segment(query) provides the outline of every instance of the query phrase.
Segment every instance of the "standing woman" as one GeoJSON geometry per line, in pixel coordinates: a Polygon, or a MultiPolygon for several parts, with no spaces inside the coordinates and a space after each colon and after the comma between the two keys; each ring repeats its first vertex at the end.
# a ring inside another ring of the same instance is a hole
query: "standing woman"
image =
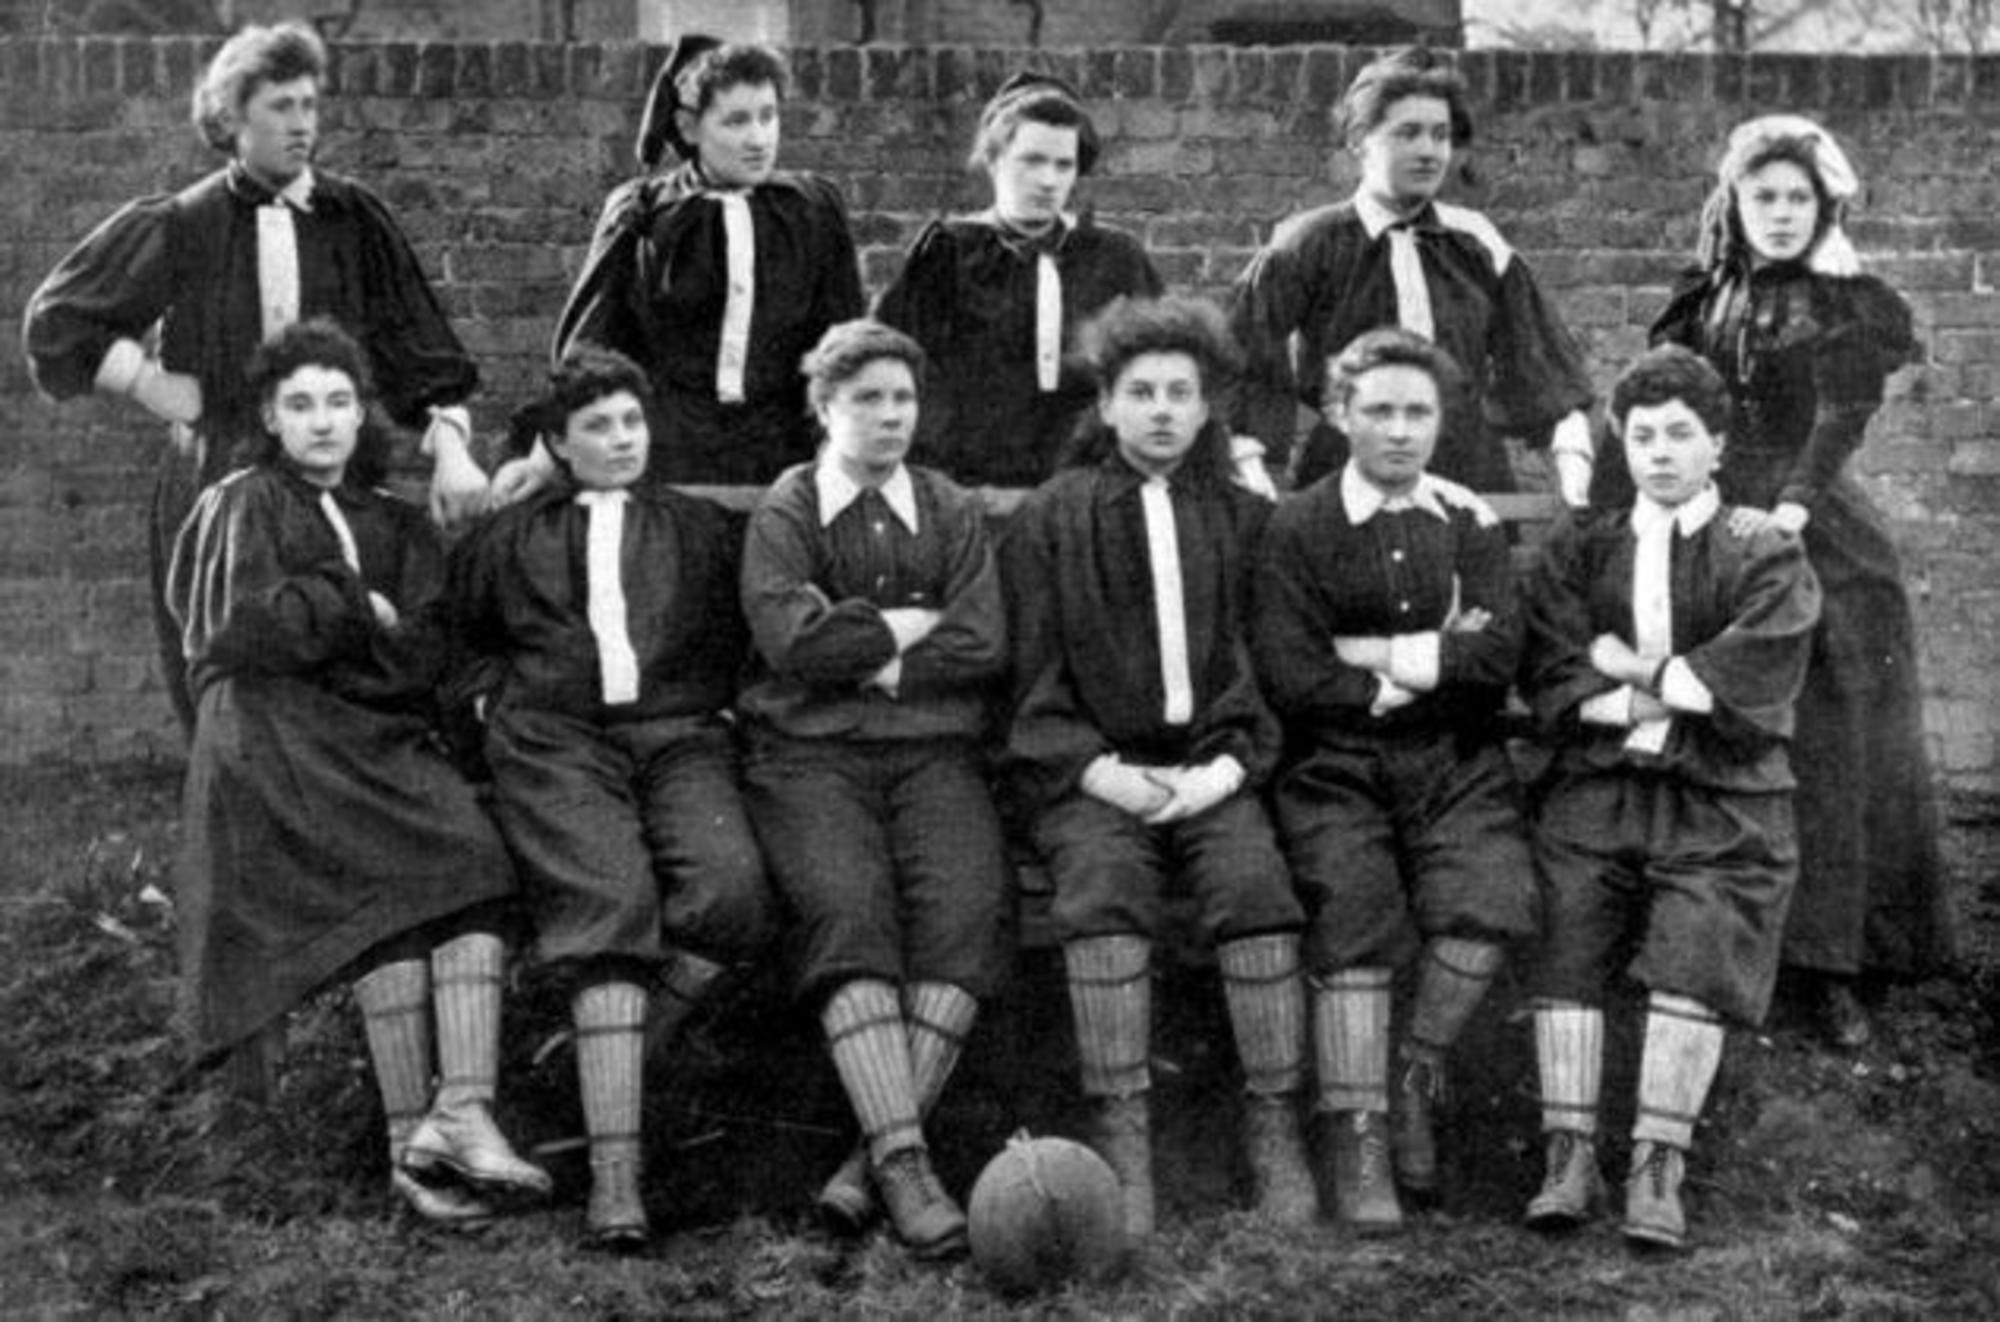
{"type": "Polygon", "coordinates": [[[1913,621],[1896,550],[1881,516],[1844,469],[1883,398],[1885,379],[1918,356],[1908,305],[1880,279],[1862,273],[1841,221],[1860,184],[1850,162],[1826,130],[1801,116],[1773,115],[1746,122],[1731,134],[1705,214],[1697,260],[1652,329],[1653,341],[1684,344],[1707,357],[1728,381],[1736,416],[1718,482],[1727,503],[1753,507],[1744,524],[1768,522],[1801,534],[1824,593],[1824,609],[1797,714],[1795,745],[1801,873],[1786,932],[1783,962],[1811,974],[1824,1029],[1836,1046],[1859,1047],[1871,1034],[1854,982],[1864,972],[1918,977],[1950,961],[1952,945],[1937,838],[1939,815],[1923,743],[1913,621]]]}
{"type": "Polygon", "coordinates": [[[469,517],[485,507],[488,479],[469,454],[470,422],[464,402],[477,386],[478,372],[454,332],[409,243],[383,203],[358,182],[314,168],[327,50],[310,27],[247,27],[221,46],[193,92],[193,123],[207,144],[230,158],[224,167],[177,193],[143,197],[114,214],[71,251],[30,297],[24,316],[24,345],[35,382],[61,400],[91,392],[124,397],[173,428],[152,499],[150,542],[162,665],[167,691],[185,727],[194,721],[177,629],[166,611],[163,582],[176,533],[201,489],[227,472],[236,446],[263,438],[258,399],[243,369],[261,340],[304,317],[330,316],[362,344],[384,408],[397,423],[424,430],[423,451],[435,459],[430,507],[441,522],[469,517]]]}
{"type": "Polygon", "coordinates": [[[1099,157],[1099,137],[1091,119],[1066,83],[1025,72],[1009,79],[984,109],[968,165],[991,180],[994,205],[979,214],[934,220],[919,234],[898,277],[879,299],[876,316],[918,340],[931,364],[915,457],[968,485],[1033,486],[1050,476],[1070,430],[1096,397],[1090,374],[1063,357],[1069,331],[1120,295],[1155,297],[1162,291],[1159,277],[1136,239],[1067,210],[1073,188],[1099,157]]]}
{"type": "MultiPolygon", "coordinates": [[[[647,479],[672,483],[762,484],[812,455],[814,442],[798,363],[829,326],[860,314],[863,302],[857,259],[843,201],[833,185],[817,176],[777,170],[785,65],[766,48],[691,35],[677,42],[651,89],[637,146],[638,161],[647,174],[619,186],[606,201],[582,274],[560,318],[554,358],[581,341],[623,352],[647,370],[657,403],[656,450],[647,479]],[[680,161],[656,175],[669,146],[680,161]]],[[[509,498],[547,480],[551,461],[538,447],[521,467],[508,467],[500,491],[509,498]]]]}
{"type": "MultiPolygon", "coordinates": [[[[1420,48],[1387,53],[1358,73],[1336,113],[1348,148],[1358,159],[1362,178],[1352,199],[1299,214],[1285,220],[1237,280],[1231,326],[1250,358],[1236,424],[1262,441],[1275,463],[1291,454],[1298,406],[1319,406],[1320,367],[1365,330],[1395,325],[1430,339],[1465,370],[1463,386],[1451,400],[1430,471],[1478,491],[1509,491],[1515,485],[1501,437],[1516,436],[1552,452],[1558,490],[1568,506],[1587,503],[1593,444],[1586,414],[1593,392],[1581,354],[1527,267],[1483,213],[1438,201],[1455,155],[1473,136],[1464,82],[1456,72],[1420,48]]],[[[1329,424],[1312,432],[1290,467],[1297,487],[1342,466],[1347,442],[1329,424]]]]}
{"type": "Polygon", "coordinates": [[[172,558],[168,601],[182,628],[197,712],[184,793],[182,847],[175,873],[179,958],[197,1053],[211,1058],[260,1033],[322,985],[347,980],[361,1009],[387,1124],[393,1189],[421,1215],[450,1223],[484,1219],[491,1197],[548,1194],[549,1176],[516,1156],[491,1117],[498,1063],[505,902],[515,889],[505,851],[470,787],[435,747],[435,695],[447,654],[438,604],[444,580],[443,550],[420,511],[356,480],[376,436],[363,428],[372,388],[364,351],[332,322],[315,319],[286,328],[258,350],[244,375],[268,432],[252,463],[205,490],[181,532],[172,558]]]}

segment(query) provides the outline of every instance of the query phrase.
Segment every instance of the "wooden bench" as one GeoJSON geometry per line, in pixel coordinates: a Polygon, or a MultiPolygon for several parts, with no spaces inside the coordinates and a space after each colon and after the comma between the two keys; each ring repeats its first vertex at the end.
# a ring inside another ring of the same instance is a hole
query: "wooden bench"
{"type": "MultiPolygon", "coordinates": [[[[1491,493],[1484,496],[1513,534],[1513,554],[1517,578],[1524,573],[1561,508],[1558,498],[1551,493],[1491,493]]],[[[1049,949],[1056,945],[1050,911],[1053,889],[1047,873],[1026,845],[1017,842],[1015,871],[1019,902],[1019,946],[1025,950],[1049,949]]],[[[710,486],[690,485],[679,488],[689,494],[706,498],[735,511],[747,513],[754,508],[763,490],[754,486],[710,486]]],[[[1000,527],[1029,493],[1024,489],[980,487],[990,523],[1000,527]]],[[[1509,728],[1525,734],[1527,711],[1511,696],[1508,714],[1509,728]]]]}

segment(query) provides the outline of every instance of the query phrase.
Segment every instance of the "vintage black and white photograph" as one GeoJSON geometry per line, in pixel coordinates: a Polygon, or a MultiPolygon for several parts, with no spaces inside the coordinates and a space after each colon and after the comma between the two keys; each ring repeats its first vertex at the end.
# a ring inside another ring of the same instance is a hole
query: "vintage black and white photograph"
{"type": "Polygon", "coordinates": [[[0,0],[0,300],[19,329],[0,386],[0,1318],[1977,1318],[2000,1311],[2000,5],[1962,0],[0,0]]]}

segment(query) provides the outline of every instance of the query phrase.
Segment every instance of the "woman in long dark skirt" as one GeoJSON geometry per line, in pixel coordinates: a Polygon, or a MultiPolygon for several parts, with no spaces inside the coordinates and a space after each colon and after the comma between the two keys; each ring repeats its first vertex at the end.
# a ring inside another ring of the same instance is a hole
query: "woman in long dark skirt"
{"type": "Polygon", "coordinates": [[[1794,752],[1802,872],[1785,934],[1784,962],[1808,974],[1830,1039],[1849,1049],[1866,1042],[1870,1029],[1854,983],[1864,973],[1914,978],[1948,964],[1953,949],[1938,844],[1939,816],[1923,741],[1913,620],[1896,549],[1881,515],[1845,468],[1882,401],[1887,377],[1919,355],[1907,304],[1881,280],[1861,272],[1841,220],[1860,183],[1845,154],[1821,126],[1798,116],[1774,115],[1741,124],[1732,134],[1706,211],[1697,265],[1685,273],[1651,335],[1704,353],[1730,383],[1735,416],[1719,481],[1725,501],[1767,512],[1761,517],[1802,534],[1826,601],[1797,718],[1794,752]]]}
{"type": "Polygon", "coordinates": [[[188,1020],[198,1052],[214,1058],[264,1031],[310,993],[347,980],[361,1009],[387,1122],[393,1190],[423,1217],[457,1224],[485,1219],[495,1199],[546,1195],[550,1177],[516,1155],[494,1122],[505,905],[515,886],[504,849],[465,781],[434,746],[433,694],[444,663],[444,637],[433,607],[444,578],[441,550],[421,511],[353,480],[371,382],[361,348],[331,322],[316,319],[284,329],[259,349],[248,372],[270,437],[256,461],[206,489],[180,534],[169,571],[169,603],[181,627],[197,714],[184,795],[184,842],[175,875],[188,1020]]]}

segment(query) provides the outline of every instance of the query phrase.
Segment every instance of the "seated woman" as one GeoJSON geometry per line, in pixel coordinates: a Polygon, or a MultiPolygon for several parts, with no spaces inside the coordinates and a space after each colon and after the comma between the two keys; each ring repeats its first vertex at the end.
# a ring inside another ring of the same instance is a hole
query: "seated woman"
{"type": "Polygon", "coordinates": [[[922,350],[902,333],[865,319],[833,327],[804,362],[813,409],[826,435],[818,462],[791,468],[768,490],[750,522],[742,576],[743,601],[761,666],[738,702],[749,729],[745,789],[774,883],[795,916],[801,994],[818,1007],[834,1061],[867,1143],[867,1161],[847,1164],[821,1194],[821,1206],[847,1224],[871,1213],[870,1179],[902,1239],[921,1257],[964,1251],[966,1218],[933,1173],[922,1127],[1002,966],[1001,937],[1011,877],[980,757],[990,689],[1006,668],[1002,598],[981,501],[936,472],[904,464],[916,423],[922,350]]]}
{"type": "Polygon", "coordinates": [[[196,1048],[216,1056],[265,1029],[311,992],[347,979],[361,1008],[388,1126],[393,1189],[422,1216],[452,1223],[485,1219],[490,1198],[549,1193],[549,1176],[516,1156],[494,1122],[505,903],[515,889],[505,850],[466,782],[435,749],[433,698],[446,658],[437,612],[444,558],[422,512],[366,485],[380,458],[359,450],[373,385],[360,347],[332,322],[313,320],[284,329],[258,349],[248,372],[269,436],[252,464],[206,489],[178,537],[168,587],[197,701],[176,882],[180,956],[196,1048]]]}
{"type": "Polygon", "coordinates": [[[572,974],[579,1077],[593,1172],[585,1242],[616,1251],[640,1248],[650,1235],[640,1192],[641,1062],[656,1067],[679,1025],[729,965],[757,954],[770,928],[770,903],[759,854],[738,794],[734,735],[727,718],[746,644],[736,589],[740,524],[712,504],[662,487],[641,486],[650,448],[645,374],[622,354],[580,345],[554,369],[546,395],[517,414],[517,429],[538,434],[568,476],[558,487],[501,513],[462,546],[455,559],[453,606],[468,665],[467,690],[482,693],[498,820],[534,906],[537,957],[572,974]],[[661,991],[647,1029],[648,987],[658,982],[661,991]]]}

